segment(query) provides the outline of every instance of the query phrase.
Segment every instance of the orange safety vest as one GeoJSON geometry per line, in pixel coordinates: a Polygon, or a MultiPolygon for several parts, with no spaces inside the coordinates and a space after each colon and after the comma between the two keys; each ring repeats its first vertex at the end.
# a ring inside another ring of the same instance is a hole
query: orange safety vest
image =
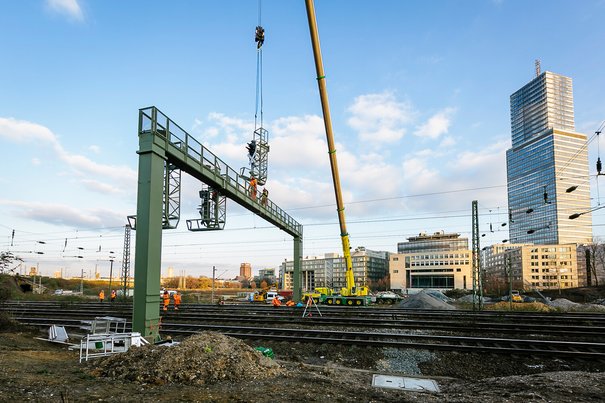
{"type": "Polygon", "coordinates": [[[102,300],[103,300],[105,295],[104,296],[104,291],[100,291],[99,295],[99,299],[102,300]]]}
{"type": "Polygon", "coordinates": [[[165,306],[169,305],[170,300],[170,296],[168,292],[164,293],[163,297],[164,303],[165,306]]]}
{"type": "Polygon", "coordinates": [[[281,306],[281,303],[277,297],[274,297],[272,301],[273,306],[281,306]]]}
{"type": "Polygon", "coordinates": [[[112,291],[111,294],[111,299],[115,299],[116,297],[116,291],[112,291]]]}
{"type": "Polygon", "coordinates": [[[176,294],[172,297],[174,298],[174,303],[175,305],[179,305],[181,302],[181,296],[180,294],[176,294]]]}

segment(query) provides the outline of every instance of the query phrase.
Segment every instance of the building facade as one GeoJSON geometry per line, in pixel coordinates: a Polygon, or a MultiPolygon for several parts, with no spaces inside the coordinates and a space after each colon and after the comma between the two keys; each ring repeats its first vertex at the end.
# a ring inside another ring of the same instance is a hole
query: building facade
{"type": "Polygon", "coordinates": [[[258,286],[264,280],[269,286],[272,285],[277,284],[278,280],[274,268],[268,268],[264,269],[260,269],[259,272],[258,276],[253,279],[258,282],[258,286]]]}
{"type": "Polygon", "coordinates": [[[249,263],[245,263],[245,262],[240,264],[240,268],[239,277],[246,279],[251,279],[252,277],[252,271],[251,264],[249,263]]]}
{"type": "Polygon", "coordinates": [[[575,213],[583,213],[590,210],[590,190],[588,178],[588,152],[586,135],[575,132],[572,82],[571,78],[545,71],[510,96],[512,147],[506,152],[510,242],[515,243],[551,244],[586,243],[592,242],[592,219],[590,213],[582,214],[573,221],[568,217],[575,213]]]}
{"type": "Polygon", "coordinates": [[[578,287],[580,275],[577,263],[577,249],[576,244],[554,244],[550,245],[510,245],[506,248],[499,248],[503,245],[494,245],[484,261],[484,287],[490,292],[494,292],[501,295],[506,293],[509,288],[529,290],[534,289],[540,290],[569,288],[578,287]]]}
{"type": "Polygon", "coordinates": [[[390,256],[389,268],[391,281],[390,288],[394,290],[401,291],[412,288],[461,289],[472,289],[472,254],[468,247],[468,238],[460,238],[460,234],[439,232],[432,235],[420,234],[416,237],[408,238],[408,242],[398,243],[398,253],[390,256]]]}
{"type": "MultiPolygon", "coordinates": [[[[311,291],[318,287],[326,287],[339,290],[347,285],[345,276],[346,270],[344,258],[336,253],[328,253],[321,257],[305,257],[301,263],[302,292],[311,291]]],[[[389,253],[382,251],[373,251],[359,246],[351,253],[353,274],[357,286],[369,286],[380,283],[387,285],[389,253]]],[[[284,261],[280,268],[280,276],[283,280],[283,289],[293,290],[293,261],[284,261]]]]}

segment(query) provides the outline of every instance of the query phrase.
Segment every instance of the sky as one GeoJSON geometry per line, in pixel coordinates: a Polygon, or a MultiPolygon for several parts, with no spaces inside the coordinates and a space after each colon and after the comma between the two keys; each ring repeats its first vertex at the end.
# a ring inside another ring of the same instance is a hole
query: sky
{"type": "MultiPolygon", "coordinates": [[[[12,251],[24,259],[24,267],[37,266],[44,276],[60,270],[67,276],[109,275],[112,256],[114,273],[122,269],[125,216],[136,213],[138,154],[138,109],[154,105],[236,170],[248,165],[246,143],[252,139],[257,109],[257,51],[253,33],[259,21],[267,33],[262,52],[263,127],[269,131],[268,191],[270,199],[304,226],[303,257],[341,252],[340,232],[304,0],[224,1],[0,0],[1,47],[0,78],[0,218],[0,251],[12,251]]],[[[507,239],[507,212],[505,151],[510,147],[510,95],[535,77],[535,60],[540,58],[541,68],[573,78],[576,131],[592,136],[605,118],[604,32],[605,0],[533,0],[401,1],[315,0],[315,6],[351,247],[396,252],[398,243],[420,233],[455,232],[471,239],[471,202],[478,200],[481,247],[507,239]]],[[[293,256],[293,238],[229,200],[225,230],[188,233],[184,220],[197,217],[199,181],[183,176],[180,227],[163,232],[162,273],[172,266],[175,274],[200,275],[231,278],[239,274],[240,262],[250,262],[254,270],[276,267],[293,256]]],[[[605,185],[592,176],[592,206],[605,202],[605,185]]],[[[593,235],[605,235],[605,214],[601,209],[593,214],[593,235]]],[[[600,147],[597,140],[589,144],[589,171],[593,176],[600,147]]],[[[135,230],[131,256],[134,261],[135,230]]]]}

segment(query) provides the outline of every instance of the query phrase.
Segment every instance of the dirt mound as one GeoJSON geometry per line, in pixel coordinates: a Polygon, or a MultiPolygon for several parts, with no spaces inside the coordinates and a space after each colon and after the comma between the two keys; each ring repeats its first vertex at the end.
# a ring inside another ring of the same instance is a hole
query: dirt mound
{"type": "Polygon", "coordinates": [[[554,307],[561,311],[574,312],[581,312],[585,311],[589,312],[594,311],[605,311],[605,306],[598,304],[583,304],[574,302],[564,298],[558,298],[550,302],[550,306],[554,307]]]}
{"type": "Polygon", "coordinates": [[[430,295],[423,290],[423,291],[409,297],[403,301],[398,305],[399,308],[410,309],[422,309],[445,310],[455,310],[456,308],[441,300],[430,295]]]}
{"type": "Polygon", "coordinates": [[[93,375],[150,384],[176,383],[194,385],[212,384],[223,381],[230,381],[257,380],[284,374],[283,369],[276,363],[240,340],[216,333],[210,332],[204,332],[188,338],[178,345],[172,347],[149,345],[138,348],[134,347],[124,354],[115,355],[95,363],[95,369],[91,371],[93,375]]]}
{"type": "Polygon", "coordinates": [[[542,312],[552,312],[556,310],[555,308],[540,302],[520,303],[512,303],[503,301],[497,303],[485,306],[485,310],[508,310],[512,308],[513,311],[519,311],[542,312]]]}

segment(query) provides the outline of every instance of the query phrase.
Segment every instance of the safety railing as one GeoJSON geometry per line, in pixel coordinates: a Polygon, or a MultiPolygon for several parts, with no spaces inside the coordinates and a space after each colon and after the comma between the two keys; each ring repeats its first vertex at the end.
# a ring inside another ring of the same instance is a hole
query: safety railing
{"type": "Polygon", "coordinates": [[[166,143],[166,150],[180,155],[185,161],[201,170],[207,176],[212,177],[213,180],[232,192],[238,194],[243,199],[249,198],[250,203],[255,203],[260,210],[275,220],[290,228],[298,234],[302,234],[302,226],[281,208],[267,198],[266,202],[262,201],[260,192],[256,192],[256,197],[252,197],[250,189],[249,180],[238,173],[158,109],[153,106],[140,109],[139,118],[139,135],[150,133],[157,135],[164,139],[166,143]]]}

